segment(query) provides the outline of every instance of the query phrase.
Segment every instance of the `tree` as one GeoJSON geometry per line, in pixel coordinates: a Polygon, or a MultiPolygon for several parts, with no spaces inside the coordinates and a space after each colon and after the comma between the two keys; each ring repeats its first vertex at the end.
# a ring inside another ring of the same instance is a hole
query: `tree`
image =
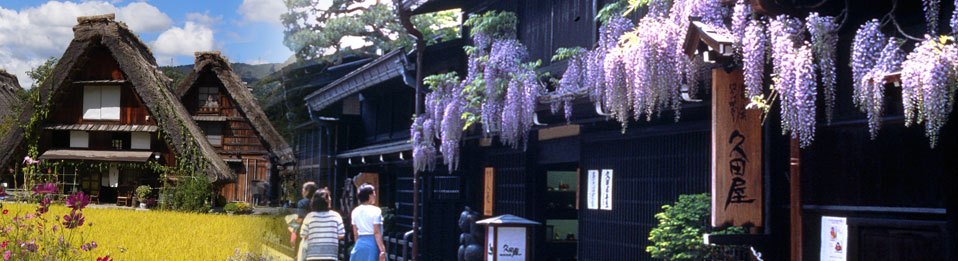
{"type": "Polygon", "coordinates": [[[160,69],[164,75],[170,78],[173,82],[172,81],[172,86],[175,87],[186,77],[186,73],[182,70],[175,68],[177,67],[171,66],[162,66],[164,67],[160,67],[160,69]]]}
{"type": "MultiPolygon", "coordinates": [[[[374,0],[284,0],[289,11],[281,16],[285,31],[284,44],[293,51],[299,60],[318,59],[339,63],[344,55],[359,54],[371,55],[411,46],[414,41],[405,31],[400,22],[392,1],[374,0]],[[363,46],[348,46],[362,43],[363,46]]],[[[412,21],[416,28],[422,31],[430,43],[458,37],[459,11],[444,11],[414,16],[412,21]]]]}
{"type": "Polygon", "coordinates": [[[35,79],[30,89],[32,90],[41,85],[52,72],[54,67],[58,63],[58,58],[54,57],[50,57],[42,64],[34,68],[27,72],[27,74],[31,79],[35,79]]]}

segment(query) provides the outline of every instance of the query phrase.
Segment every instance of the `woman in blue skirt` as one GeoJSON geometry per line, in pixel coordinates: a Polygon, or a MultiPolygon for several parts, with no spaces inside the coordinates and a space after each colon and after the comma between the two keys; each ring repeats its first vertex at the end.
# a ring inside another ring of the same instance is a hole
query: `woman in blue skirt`
{"type": "Polygon", "coordinates": [[[386,256],[385,248],[382,238],[382,218],[381,209],[374,205],[377,197],[374,186],[368,184],[362,184],[358,190],[357,196],[361,204],[352,211],[351,216],[355,244],[351,252],[350,261],[386,261],[386,256]]]}

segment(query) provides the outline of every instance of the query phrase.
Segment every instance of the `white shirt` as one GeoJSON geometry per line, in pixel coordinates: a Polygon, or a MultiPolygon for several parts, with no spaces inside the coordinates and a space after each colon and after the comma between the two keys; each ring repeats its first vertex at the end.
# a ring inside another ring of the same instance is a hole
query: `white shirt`
{"type": "Polygon", "coordinates": [[[373,226],[376,224],[382,225],[382,220],[381,209],[371,205],[360,205],[353,210],[351,214],[352,223],[356,228],[359,235],[374,235],[374,230],[373,226]]]}

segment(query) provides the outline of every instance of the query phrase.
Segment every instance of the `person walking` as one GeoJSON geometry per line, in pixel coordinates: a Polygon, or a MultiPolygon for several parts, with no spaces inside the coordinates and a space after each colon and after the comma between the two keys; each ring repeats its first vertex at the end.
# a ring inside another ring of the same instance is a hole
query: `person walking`
{"type": "Polygon", "coordinates": [[[310,201],[310,211],[306,216],[300,231],[300,236],[303,240],[302,244],[305,246],[304,257],[297,259],[310,261],[317,260],[338,260],[339,254],[339,242],[345,237],[345,231],[342,218],[337,212],[331,210],[331,200],[329,192],[326,188],[321,188],[314,193],[310,201]]]}
{"type": "Polygon", "coordinates": [[[309,211],[309,205],[310,201],[318,187],[315,183],[310,181],[303,184],[301,192],[303,196],[303,199],[299,200],[296,205],[297,210],[296,211],[295,218],[290,223],[288,229],[290,232],[290,243],[297,251],[297,257],[303,256],[304,245],[296,239],[305,218],[309,211]]]}
{"type": "Polygon", "coordinates": [[[386,254],[384,244],[382,238],[382,216],[381,209],[375,205],[377,197],[374,187],[368,183],[360,186],[358,190],[357,197],[361,205],[355,208],[351,214],[355,244],[351,252],[350,257],[350,261],[386,261],[386,254]]]}

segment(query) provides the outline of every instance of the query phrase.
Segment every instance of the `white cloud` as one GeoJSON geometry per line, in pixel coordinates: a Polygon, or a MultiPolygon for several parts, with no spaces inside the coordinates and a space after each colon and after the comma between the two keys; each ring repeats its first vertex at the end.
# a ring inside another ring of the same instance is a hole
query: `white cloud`
{"type": "Polygon", "coordinates": [[[165,60],[160,60],[161,57],[170,57],[180,55],[192,56],[194,52],[201,51],[209,51],[214,49],[214,36],[213,31],[209,26],[196,23],[192,21],[187,21],[183,27],[173,27],[160,34],[152,45],[152,50],[156,53],[159,63],[164,64],[165,60]]]}
{"type": "Polygon", "coordinates": [[[147,3],[135,2],[119,9],[114,4],[102,1],[72,2],[50,1],[38,6],[25,8],[18,11],[0,7],[0,67],[18,76],[20,82],[25,88],[30,86],[31,81],[25,72],[40,64],[49,57],[60,57],[73,37],[72,27],[77,24],[77,16],[84,16],[117,13],[118,20],[126,22],[134,30],[150,30],[159,28],[164,17],[168,22],[170,18],[147,3]],[[131,11],[137,15],[127,16],[131,11]]]}
{"type": "Polygon", "coordinates": [[[187,21],[191,21],[200,24],[210,26],[222,22],[223,18],[222,16],[217,16],[213,17],[209,15],[209,10],[204,13],[187,13],[186,18],[187,21]]]}
{"type": "Polygon", "coordinates": [[[173,23],[171,18],[154,6],[144,2],[134,2],[120,9],[117,15],[117,19],[124,22],[135,32],[158,32],[169,28],[173,23]]]}
{"type": "Polygon", "coordinates": [[[244,20],[252,22],[264,22],[279,25],[280,23],[280,15],[286,12],[287,8],[282,0],[244,0],[237,11],[244,16],[244,20]]]}

